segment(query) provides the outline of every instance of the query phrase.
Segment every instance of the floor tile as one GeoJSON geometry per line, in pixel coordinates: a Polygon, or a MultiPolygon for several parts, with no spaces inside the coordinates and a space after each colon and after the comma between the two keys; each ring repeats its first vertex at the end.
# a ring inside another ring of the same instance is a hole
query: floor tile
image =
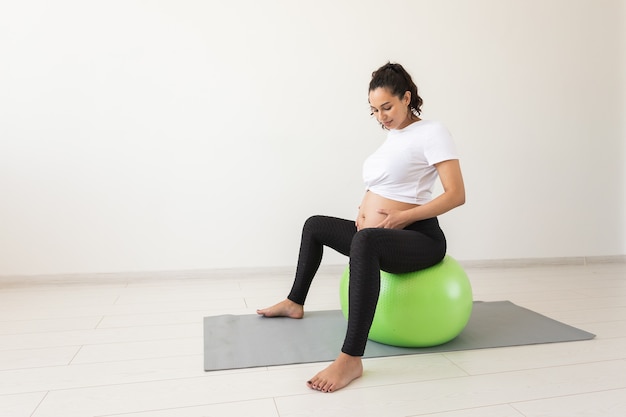
{"type": "Polygon", "coordinates": [[[68,365],[80,350],[80,346],[66,346],[64,347],[59,347],[36,349],[0,350],[0,370],[4,370],[28,368],[34,368],[63,365],[68,365]]]}
{"type": "Polygon", "coordinates": [[[584,417],[621,417],[626,416],[626,389],[616,389],[607,391],[545,399],[519,403],[514,403],[513,406],[522,413],[524,417],[562,417],[565,413],[569,416],[584,417]]]}
{"type": "Polygon", "coordinates": [[[44,398],[46,394],[45,392],[40,392],[38,393],[29,393],[9,395],[0,395],[0,416],[13,417],[30,417],[40,403],[44,398]]]}
{"type": "Polygon", "coordinates": [[[497,406],[492,406],[458,410],[446,412],[438,413],[421,414],[407,417],[483,417],[526,417],[509,405],[499,405],[497,406]]]}

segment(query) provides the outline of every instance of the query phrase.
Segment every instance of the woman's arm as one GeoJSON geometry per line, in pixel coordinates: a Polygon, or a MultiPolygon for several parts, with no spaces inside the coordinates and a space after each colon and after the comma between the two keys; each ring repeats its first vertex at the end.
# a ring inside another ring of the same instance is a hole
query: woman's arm
{"type": "Polygon", "coordinates": [[[386,215],[386,218],[376,227],[401,229],[410,224],[416,221],[438,216],[452,209],[465,203],[465,188],[460,166],[459,160],[446,160],[435,165],[444,190],[442,194],[426,204],[407,210],[378,210],[379,213],[386,215]]]}

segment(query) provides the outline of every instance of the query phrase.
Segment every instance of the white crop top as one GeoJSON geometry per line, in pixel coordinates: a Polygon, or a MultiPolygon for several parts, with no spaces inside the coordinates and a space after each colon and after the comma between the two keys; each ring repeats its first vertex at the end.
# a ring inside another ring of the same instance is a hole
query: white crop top
{"type": "Polygon", "coordinates": [[[389,199],[409,203],[422,205],[432,200],[432,190],[438,175],[434,165],[441,162],[458,158],[453,140],[447,129],[441,124],[435,121],[422,120],[411,124],[402,130],[390,130],[384,143],[370,156],[365,161],[363,167],[363,176],[366,188],[374,193],[389,199]]]}

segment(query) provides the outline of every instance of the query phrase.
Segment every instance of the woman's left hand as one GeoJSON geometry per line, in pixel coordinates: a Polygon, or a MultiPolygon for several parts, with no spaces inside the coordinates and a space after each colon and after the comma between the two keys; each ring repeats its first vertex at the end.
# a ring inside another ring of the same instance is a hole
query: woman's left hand
{"type": "Polygon", "coordinates": [[[392,229],[402,229],[411,223],[411,219],[407,215],[408,213],[406,211],[394,209],[378,209],[377,212],[385,216],[384,220],[375,227],[381,228],[392,229]]]}

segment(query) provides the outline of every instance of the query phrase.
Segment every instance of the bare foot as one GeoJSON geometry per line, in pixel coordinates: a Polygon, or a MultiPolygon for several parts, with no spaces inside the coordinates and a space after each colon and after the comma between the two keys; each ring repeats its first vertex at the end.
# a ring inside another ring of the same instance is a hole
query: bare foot
{"type": "Polygon", "coordinates": [[[354,380],[358,378],[362,375],[363,369],[361,357],[350,356],[342,352],[335,361],[309,381],[307,381],[307,385],[312,389],[328,393],[336,391],[346,386],[354,380]]]}
{"type": "Polygon", "coordinates": [[[287,317],[297,319],[301,319],[304,314],[304,310],[303,306],[292,301],[288,299],[286,299],[281,302],[270,307],[263,309],[258,309],[257,314],[267,317],[287,317]]]}

